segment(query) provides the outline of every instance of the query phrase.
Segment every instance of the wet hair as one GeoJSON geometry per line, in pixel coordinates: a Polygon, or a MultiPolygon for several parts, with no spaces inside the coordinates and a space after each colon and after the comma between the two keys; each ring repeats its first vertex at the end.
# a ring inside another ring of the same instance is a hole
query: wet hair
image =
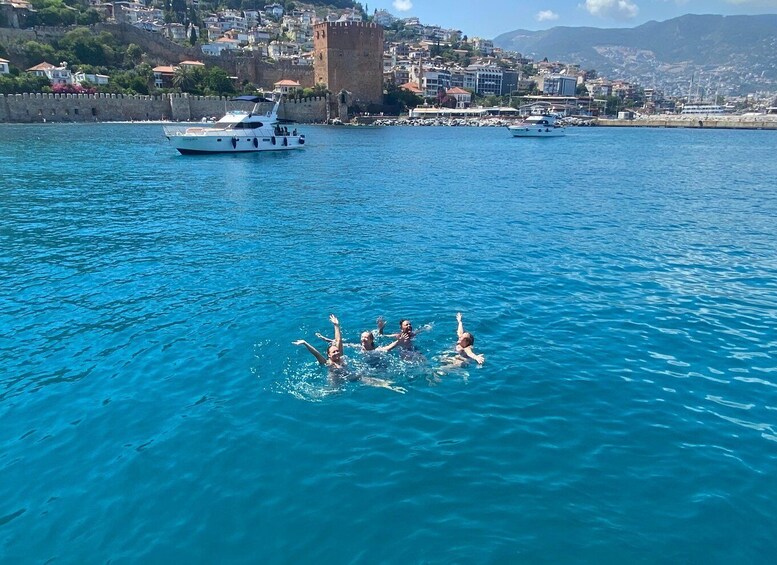
{"type": "Polygon", "coordinates": [[[474,336],[469,332],[465,332],[463,333],[462,334],[461,339],[466,339],[470,342],[468,346],[473,346],[474,344],[474,336]]]}

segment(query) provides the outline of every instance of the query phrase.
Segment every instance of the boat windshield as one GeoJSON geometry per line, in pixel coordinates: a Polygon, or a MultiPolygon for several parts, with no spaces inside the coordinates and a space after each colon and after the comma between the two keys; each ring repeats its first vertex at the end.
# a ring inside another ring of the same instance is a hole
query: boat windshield
{"type": "Polygon", "coordinates": [[[239,122],[231,125],[225,129],[253,129],[263,127],[263,122],[239,122]]]}

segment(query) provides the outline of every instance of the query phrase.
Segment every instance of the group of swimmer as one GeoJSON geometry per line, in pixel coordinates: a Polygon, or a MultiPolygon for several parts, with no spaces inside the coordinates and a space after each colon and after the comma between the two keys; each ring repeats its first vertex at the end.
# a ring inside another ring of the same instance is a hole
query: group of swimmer
{"type": "MultiPolygon", "coordinates": [[[[358,348],[360,353],[369,355],[375,353],[387,353],[396,349],[406,354],[415,351],[413,340],[421,332],[428,329],[432,326],[425,326],[415,331],[410,320],[402,319],[399,323],[399,333],[384,334],[385,321],[381,316],[377,320],[377,330],[361,332],[359,344],[344,344],[339,319],[332,313],[329,318],[334,330],[334,336],[330,338],[318,333],[314,335],[328,344],[325,356],[304,339],[293,341],[293,345],[302,345],[313,355],[320,364],[328,367],[331,377],[335,379],[344,377],[350,380],[359,380],[368,385],[383,387],[402,393],[406,392],[405,388],[393,386],[390,381],[362,375],[353,375],[348,372],[344,350],[345,346],[358,348]],[[375,342],[375,336],[393,339],[388,345],[377,346],[375,342]]],[[[457,339],[454,350],[455,354],[443,358],[443,370],[461,367],[473,361],[480,365],[486,360],[482,354],[477,354],[473,349],[475,337],[464,329],[461,312],[456,314],[457,326],[457,339]]]]}

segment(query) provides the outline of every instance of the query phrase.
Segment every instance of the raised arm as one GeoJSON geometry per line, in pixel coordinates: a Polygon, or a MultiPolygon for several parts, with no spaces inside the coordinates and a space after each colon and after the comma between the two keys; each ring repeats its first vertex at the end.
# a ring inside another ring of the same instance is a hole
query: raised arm
{"type": "Polygon", "coordinates": [[[384,318],[381,316],[377,318],[376,323],[379,337],[380,336],[392,337],[396,337],[400,334],[385,334],[384,331],[385,325],[386,323],[384,318]]]}
{"type": "MultiPolygon", "coordinates": [[[[334,343],[334,338],[329,338],[320,333],[314,334],[320,339],[328,344],[334,343]]],[[[347,347],[354,348],[362,346],[360,343],[352,343],[344,342],[342,347],[347,347]]]]}
{"type": "Polygon", "coordinates": [[[377,347],[376,347],[374,351],[383,352],[388,352],[392,350],[397,347],[400,343],[400,342],[399,338],[390,344],[385,346],[377,347]]]}
{"type": "Polygon", "coordinates": [[[328,343],[332,343],[334,340],[331,338],[329,338],[320,333],[315,333],[316,337],[317,337],[323,341],[328,343]]]}
{"type": "Polygon", "coordinates": [[[332,344],[337,346],[341,354],[343,353],[343,344],[341,330],[338,318],[334,314],[330,314],[330,321],[332,322],[334,329],[334,336],[332,344]]]}
{"type": "Polygon", "coordinates": [[[320,364],[324,365],[327,363],[327,359],[317,350],[314,347],[304,340],[297,340],[292,342],[295,345],[303,345],[317,360],[320,364]]]}
{"type": "Polygon", "coordinates": [[[462,316],[461,312],[457,312],[456,317],[458,324],[457,330],[457,334],[459,338],[463,335],[464,331],[462,316]]]}

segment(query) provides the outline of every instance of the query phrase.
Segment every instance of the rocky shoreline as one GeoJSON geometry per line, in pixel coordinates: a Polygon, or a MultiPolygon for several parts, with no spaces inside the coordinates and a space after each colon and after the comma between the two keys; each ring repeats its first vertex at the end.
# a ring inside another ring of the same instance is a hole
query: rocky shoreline
{"type": "MultiPolygon", "coordinates": [[[[691,128],[696,129],[748,129],[777,130],[777,114],[759,114],[755,115],[724,116],[706,115],[693,116],[681,115],[669,115],[649,117],[628,120],[572,117],[562,118],[559,122],[562,126],[573,127],[588,126],[611,127],[691,128]]],[[[515,118],[490,117],[486,118],[423,118],[359,116],[349,123],[343,123],[338,120],[330,120],[329,125],[366,126],[400,126],[423,127],[437,126],[454,127],[504,127],[520,122],[515,118]]]]}

